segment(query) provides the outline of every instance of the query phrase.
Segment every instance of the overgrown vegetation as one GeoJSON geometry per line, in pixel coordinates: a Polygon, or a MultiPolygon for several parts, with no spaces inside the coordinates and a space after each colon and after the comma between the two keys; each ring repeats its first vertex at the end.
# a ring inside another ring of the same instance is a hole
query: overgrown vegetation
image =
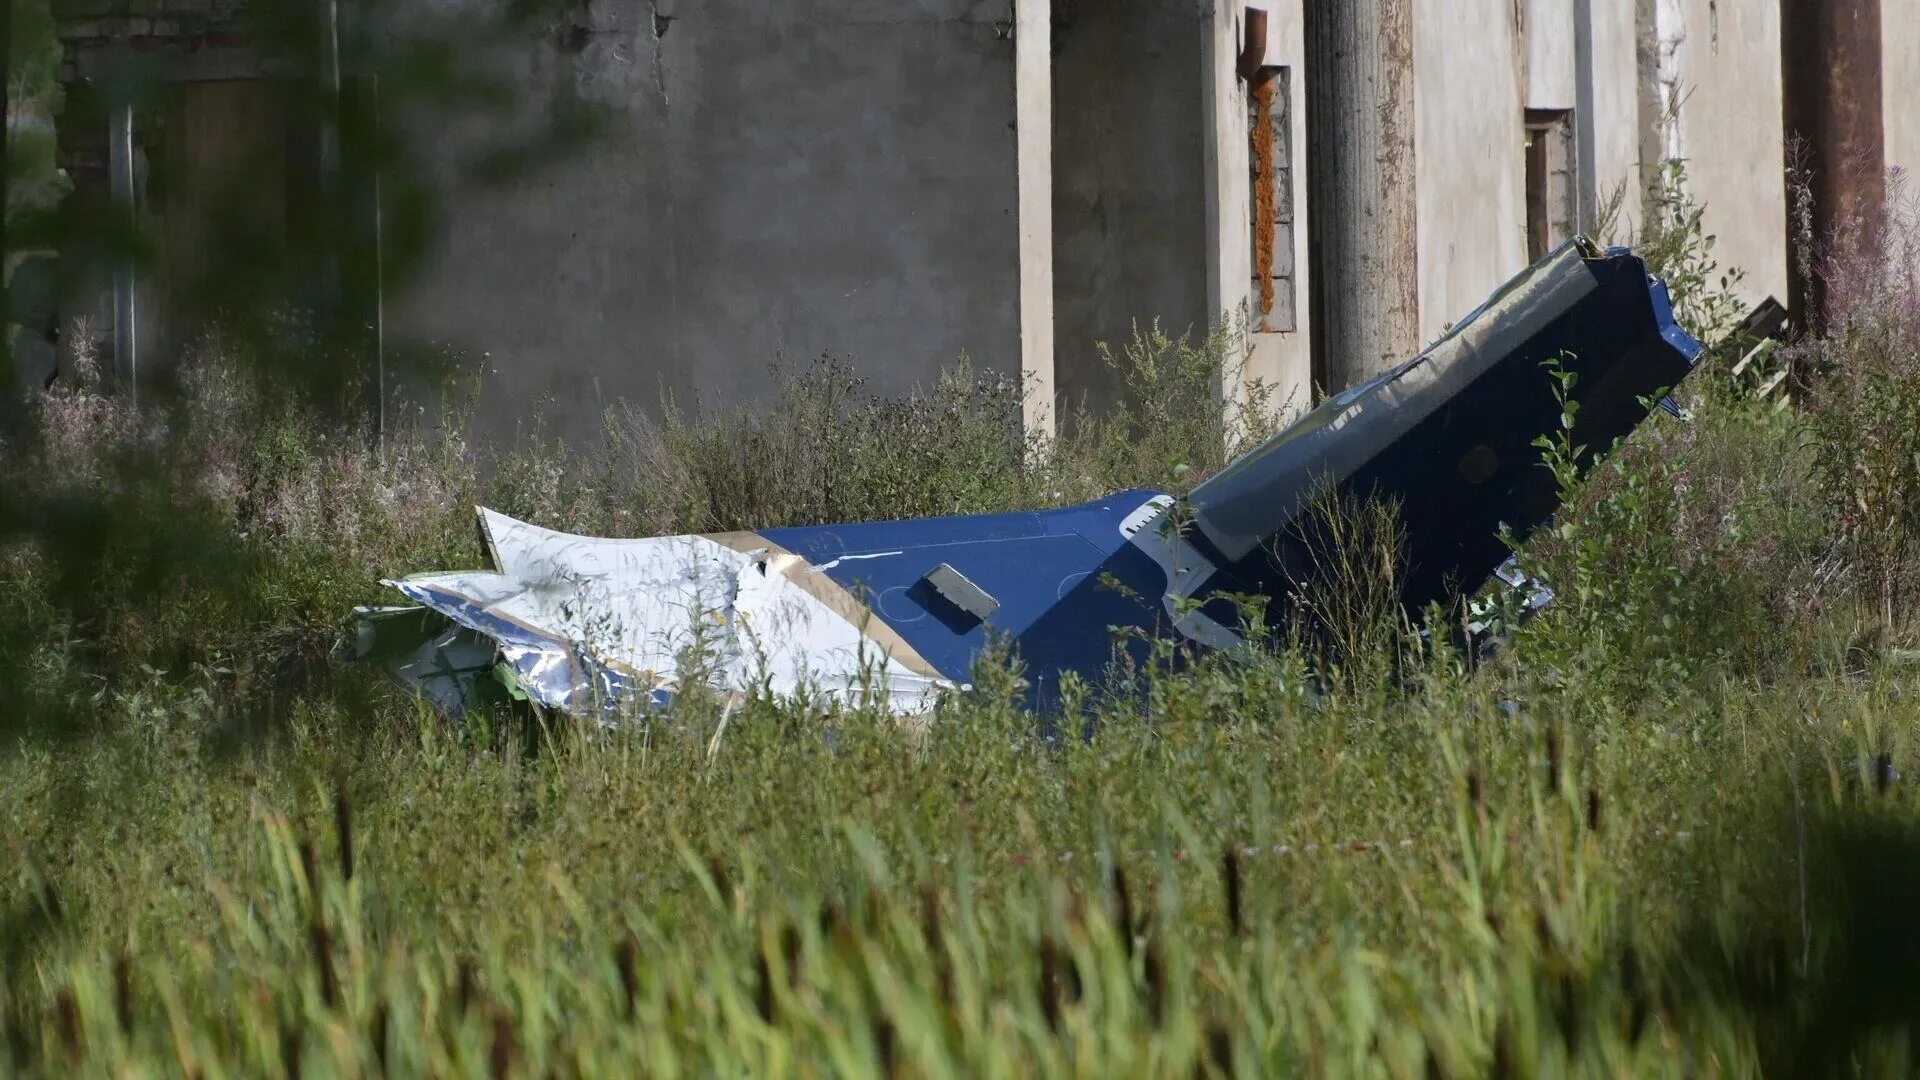
{"type": "MultiPolygon", "coordinates": [[[[995,659],[922,730],[861,710],[826,716],[758,700],[727,716],[686,694],[673,715],[619,731],[453,729],[326,652],[349,605],[380,599],[377,575],[477,561],[469,507],[479,501],[559,528],[624,535],[1058,504],[1128,485],[1190,485],[1263,425],[1210,407],[1230,341],[1190,347],[1152,332],[1111,356],[1159,412],[1088,420],[1047,446],[1019,436],[1019,388],[962,366],[916,397],[876,403],[835,364],[784,372],[780,400],[760,410],[612,415],[605,446],[585,455],[541,437],[489,461],[450,427],[402,426],[380,444],[206,349],[170,410],[138,413],[77,377],[30,404],[31,425],[5,448],[7,505],[42,517],[3,538],[0,659],[13,692],[0,771],[0,1051],[13,1074],[330,1075],[665,1073],[1485,1075],[1913,1071],[1920,973],[1907,920],[1920,906],[1920,824],[1911,669],[1913,513],[1866,493],[1909,491],[1920,428],[1886,411],[1913,359],[1907,264],[1870,265],[1844,316],[1807,343],[1805,409],[1780,409],[1716,378],[1692,385],[1692,423],[1658,416],[1578,487],[1571,480],[1563,519],[1520,554],[1560,595],[1492,664],[1471,665],[1376,602],[1399,539],[1390,508],[1328,504],[1329,582],[1301,582],[1303,611],[1344,634],[1343,669],[1309,700],[1300,675],[1323,658],[1292,643],[1139,672],[1139,693],[1100,698],[1092,737],[1049,742],[1015,706],[1016,661],[995,659]]],[[[1688,290],[1718,280],[1694,215],[1648,241],[1688,290]]],[[[1681,310],[1712,313],[1725,302],[1682,292],[1681,310]]]]}

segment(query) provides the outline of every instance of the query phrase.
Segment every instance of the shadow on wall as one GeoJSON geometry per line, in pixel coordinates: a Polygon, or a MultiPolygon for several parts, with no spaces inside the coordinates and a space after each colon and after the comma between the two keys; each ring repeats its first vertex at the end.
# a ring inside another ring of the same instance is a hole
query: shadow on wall
{"type": "Polygon", "coordinates": [[[1202,336],[1208,328],[1205,155],[1202,124],[1202,38],[1208,27],[1193,5],[1154,0],[1067,4],[1055,21],[1053,179],[1056,389],[1062,417],[1072,417],[1080,405],[1102,413],[1120,404],[1125,385],[1111,376],[1096,343],[1122,344],[1156,321],[1168,334],[1202,336]]]}

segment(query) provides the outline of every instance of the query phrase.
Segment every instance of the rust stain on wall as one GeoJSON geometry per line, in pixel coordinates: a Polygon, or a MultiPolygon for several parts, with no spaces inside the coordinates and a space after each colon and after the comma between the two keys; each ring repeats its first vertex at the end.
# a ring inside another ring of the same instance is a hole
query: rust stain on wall
{"type": "Polygon", "coordinates": [[[1275,293],[1273,258],[1276,227],[1275,140],[1272,118],[1276,89],[1273,79],[1256,79],[1249,90],[1253,110],[1251,144],[1253,198],[1253,253],[1254,274],[1259,286],[1258,314],[1259,330],[1270,330],[1267,320],[1273,308],[1275,293]]]}

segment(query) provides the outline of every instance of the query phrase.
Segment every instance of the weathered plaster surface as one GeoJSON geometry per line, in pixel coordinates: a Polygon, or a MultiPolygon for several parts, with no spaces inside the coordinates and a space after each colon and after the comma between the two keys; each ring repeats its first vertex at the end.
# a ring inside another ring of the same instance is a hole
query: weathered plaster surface
{"type": "Polygon", "coordinates": [[[1920,6],[1895,0],[1884,0],[1882,19],[1884,125],[1887,164],[1907,173],[1907,194],[1914,194],[1912,175],[1920,166],[1920,10],[1920,6]]]}
{"type": "Polygon", "coordinates": [[[1610,223],[1586,218],[1581,227],[1602,233],[1601,240],[1622,238],[1629,234],[1640,216],[1640,182],[1639,109],[1637,96],[1635,4],[1615,0],[1576,0],[1576,22],[1589,36],[1591,76],[1580,86],[1576,117],[1583,191],[1593,208],[1617,204],[1616,219],[1610,223]]]}
{"type": "Polygon", "coordinates": [[[1415,0],[1415,77],[1420,323],[1421,339],[1431,341],[1526,264],[1522,89],[1514,0],[1415,0]],[[1473,35],[1461,36],[1461,26],[1475,27],[1473,35]]]}
{"type": "Polygon", "coordinates": [[[1690,189],[1704,206],[1704,230],[1717,238],[1714,253],[1723,269],[1738,268],[1746,273],[1740,291],[1751,302],[1770,294],[1785,301],[1788,269],[1778,4],[1735,0],[1660,0],[1662,51],[1671,53],[1679,123],[1668,139],[1669,146],[1685,162],[1690,189]]]}
{"type": "Polygon", "coordinates": [[[488,356],[480,422],[509,430],[538,400],[559,432],[586,436],[615,398],[651,404],[661,393],[733,402],[764,395],[769,364],[780,355],[804,359],[825,351],[850,356],[877,392],[901,392],[966,353],[981,367],[1013,374],[1021,370],[1022,273],[1015,84],[1015,45],[1008,4],[949,0],[845,0],[807,5],[721,0],[674,4],[663,20],[664,0],[594,0],[583,24],[519,46],[506,56],[534,114],[567,94],[612,106],[614,131],[531,182],[496,191],[458,182],[456,162],[489,132],[476,129],[430,133],[451,197],[435,257],[416,290],[396,300],[388,319],[393,332],[488,356]]]}
{"type": "Polygon", "coordinates": [[[1157,320],[1169,334],[1203,335],[1209,326],[1201,70],[1203,24],[1192,0],[1104,0],[1078,4],[1054,27],[1053,262],[1055,276],[1057,390],[1068,408],[1082,401],[1095,408],[1114,402],[1120,389],[1098,356],[1096,343],[1122,344],[1136,323],[1144,327],[1157,320]]]}
{"type": "Polygon", "coordinates": [[[1525,68],[1525,107],[1537,109],[1571,109],[1577,105],[1576,9],[1575,0],[1525,0],[1522,7],[1525,68]]]}

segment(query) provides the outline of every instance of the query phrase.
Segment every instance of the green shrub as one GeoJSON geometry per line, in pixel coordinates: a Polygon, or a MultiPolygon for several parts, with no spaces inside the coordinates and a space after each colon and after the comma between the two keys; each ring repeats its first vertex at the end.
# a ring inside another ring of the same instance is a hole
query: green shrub
{"type": "MultiPolygon", "coordinates": [[[[1668,282],[1678,319],[1709,348],[1698,371],[1676,392],[1689,418],[1684,421],[1658,411],[1618,448],[1591,447],[1602,459],[1586,481],[1578,482],[1573,465],[1579,451],[1564,436],[1546,441],[1544,466],[1553,471],[1562,494],[1562,512],[1522,555],[1526,565],[1556,588],[1556,603],[1524,641],[1520,654],[1548,674],[1582,667],[1640,695],[1736,674],[1771,678],[1810,662],[1851,608],[1850,582],[1836,576],[1832,554],[1835,523],[1816,485],[1814,439],[1809,419],[1718,375],[1729,359],[1714,348],[1745,315],[1738,271],[1720,269],[1701,212],[1686,190],[1684,168],[1676,162],[1663,172],[1655,210],[1636,248],[1668,282]]],[[[1572,372],[1548,365],[1563,395],[1572,372]]]]}
{"type": "Polygon", "coordinates": [[[609,482],[631,506],[643,508],[645,533],[716,531],[794,524],[963,513],[1028,505],[1038,498],[1027,440],[1021,435],[1019,385],[1008,378],[976,372],[965,360],[942,373],[932,387],[892,400],[876,399],[845,363],[824,357],[807,368],[776,368],[773,400],[730,410],[684,409],[669,400],[658,419],[634,406],[619,407],[609,418],[609,482]]]}
{"type": "Polygon", "coordinates": [[[1788,350],[1788,363],[1802,375],[1815,481],[1835,530],[1835,554],[1858,583],[1861,602],[1890,629],[1910,623],[1920,581],[1914,572],[1920,549],[1920,228],[1909,200],[1896,196],[1876,237],[1840,244],[1810,269],[1822,282],[1828,306],[1823,322],[1788,350]]]}

